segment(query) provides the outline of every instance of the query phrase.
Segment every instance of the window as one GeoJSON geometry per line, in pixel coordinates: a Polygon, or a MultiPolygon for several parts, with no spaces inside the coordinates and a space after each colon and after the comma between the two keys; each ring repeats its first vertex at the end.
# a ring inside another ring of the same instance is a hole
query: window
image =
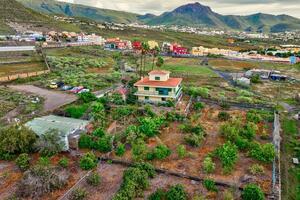
{"type": "Polygon", "coordinates": [[[150,88],[148,87],[144,87],[144,88],[145,91],[149,91],[150,88]]]}
{"type": "Polygon", "coordinates": [[[162,98],[162,101],[166,101],[166,98],[162,98]]]}
{"type": "Polygon", "coordinates": [[[147,96],[145,96],[145,100],[149,100],[149,97],[147,96]]]}
{"type": "Polygon", "coordinates": [[[169,87],[168,92],[172,92],[172,89],[170,88],[169,87]]]}
{"type": "Polygon", "coordinates": [[[159,81],[160,79],[160,77],[154,77],[156,78],[154,79],[159,81]]]}

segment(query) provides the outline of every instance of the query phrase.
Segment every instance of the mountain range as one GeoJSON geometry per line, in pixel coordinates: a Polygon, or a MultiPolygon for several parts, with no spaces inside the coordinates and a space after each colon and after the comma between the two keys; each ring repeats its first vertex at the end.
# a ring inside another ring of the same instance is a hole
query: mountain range
{"type": "Polygon", "coordinates": [[[152,25],[178,25],[193,26],[217,28],[221,29],[236,30],[259,32],[279,32],[300,29],[300,19],[286,15],[275,15],[259,13],[247,16],[229,15],[222,15],[215,12],[209,7],[198,3],[187,4],[179,7],[172,11],[166,12],[158,16],[151,14],[141,15],[134,13],[104,9],[75,4],[60,2],[53,0],[17,0],[25,6],[39,12],[48,14],[63,15],[73,17],[78,17],[90,19],[99,22],[131,23],[136,22],[152,25]]]}

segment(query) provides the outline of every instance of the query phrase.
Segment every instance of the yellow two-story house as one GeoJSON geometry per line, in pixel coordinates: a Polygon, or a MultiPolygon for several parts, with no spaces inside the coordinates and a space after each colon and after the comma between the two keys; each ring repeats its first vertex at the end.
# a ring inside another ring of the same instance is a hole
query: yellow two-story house
{"type": "Polygon", "coordinates": [[[182,78],[171,78],[170,76],[170,72],[168,71],[159,70],[155,70],[148,73],[149,76],[145,77],[143,77],[137,82],[136,82],[134,86],[137,87],[138,91],[135,94],[140,102],[153,103],[162,103],[166,102],[170,100],[176,102],[182,97],[182,78]]]}

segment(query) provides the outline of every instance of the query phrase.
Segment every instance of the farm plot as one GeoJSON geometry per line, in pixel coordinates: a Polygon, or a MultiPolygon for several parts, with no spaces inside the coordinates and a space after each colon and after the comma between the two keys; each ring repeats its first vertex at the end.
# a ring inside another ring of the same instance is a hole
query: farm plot
{"type": "Polygon", "coordinates": [[[0,64],[0,77],[2,77],[12,75],[25,73],[36,72],[47,70],[46,65],[42,62],[28,62],[26,63],[6,64],[0,64]]]}

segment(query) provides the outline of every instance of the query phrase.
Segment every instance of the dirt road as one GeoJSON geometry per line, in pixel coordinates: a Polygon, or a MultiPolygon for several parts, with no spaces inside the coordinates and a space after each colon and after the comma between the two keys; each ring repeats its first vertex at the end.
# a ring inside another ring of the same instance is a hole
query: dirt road
{"type": "Polygon", "coordinates": [[[45,100],[44,104],[43,111],[46,112],[52,111],[60,107],[71,103],[77,100],[77,99],[76,95],[66,93],[61,91],[57,91],[44,89],[31,85],[10,85],[9,87],[12,89],[20,91],[34,94],[44,98],[45,100]]]}

